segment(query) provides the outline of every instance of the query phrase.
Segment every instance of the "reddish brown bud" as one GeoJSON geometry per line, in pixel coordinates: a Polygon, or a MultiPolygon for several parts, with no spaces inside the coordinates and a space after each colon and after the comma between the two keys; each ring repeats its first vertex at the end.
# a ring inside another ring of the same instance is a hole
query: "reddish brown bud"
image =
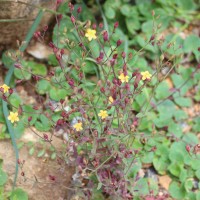
{"type": "Polygon", "coordinates": [[[120,41],[119,39],[117,42],[117,47],[121,45],[122,43],[121,39],[120,41]]]}
{"type": "Polygon", "coordinates": [[[55,46],[51,41],[49,44],[49,47],[54,48],[55,46]]]}
{"type": "Polygon", "coordinates": [[[102,93],[105,93],[105,88],[103,87],[101,87],[100,90],[102,93]]]}
{"type": "Polygon", "coordinates": [[[77,13],[81,13],[82,9],[83,8],[79,7],[78,6],[77,13]]]}
{"type": "Polygon", "coordinates": [[[23,172],[21,172],[21,176],[24,176],[26,174],[23,172]]]}
{"type": "Polygon", "coordinates": [[[13,92],[13,89],[11,87],[9,90],[9,91],[10,96],[13,92]]]}
{"type": "Polygon", "coordinates": [[[99,26],[100,29],[104,28],[103,27],[103,23],[100,23],[99,26]]]}
{"type": "Polygon", "coordinates": [[[112,81],[114,85],[117,85],[118,84],[118,80],[115,78],[113,78],[113,81],[112,81]]]}
{"type": "Polygon", "coordinates": [[[55,75],[55,72],[54,71],[50,71],[48,74],[48,75],[53,76],[55,75]]]}
{"type": "Polygon", "coordinates": [[[71,78],[68,82],[68,84],[72,87],[74,87],[74,80],[72,79],[71,78]]]}
{"type": "Polygon", "coordinates": [[[108,41],[108,32],[106,31],[104,31],[103,36],[104,42],[108,41]]]}
{"type": "Polygon", "coordinates": [[[43,31],[45,31],[45,33],[48,29],[48,25],[46,25],[45,27],[44,25],[43,31]]]}
{"type": "Polygon", "coordinates": [[[55,181],[56,180],[55,176],[51,175],[49,175],[49,179],[52,181],[55,181]]]}
{"type": "Polygon", "coordinates": [[[21,64],[17,63],[16,64],[15,62],[14,67],[20,69],[22,68],[21,64]]]}
{"type": "Polygon", "coordinates": [[[79,77],[81,80],[84,76],[82,72],[79,73],[79,77]]]}
{"type": "Polygon", "coordinates": [[[185,147],[187,152],[189,153],[190,151],[190,146],[189,145],[185,145],[187,146],[185,147]]]}
{"type": "Polygon", "coordinates": [[[92,24],[92,28],[95,29],[97,28],[97,25],[96,24],[92,24]]]}
{"type": "Polygon", "coordinates": [[[43,136],[44,140],[48,140],[48,135],[44,133],[43,136]]]}
{"type": "Polygon", "coordinates": [[[74,24],[76,20],[74,16],[72,14],[71,18],[71,22],[74,24]]]}
{"type": "Polygon", "coordinates": [[[124,101],[126,105],[127,104],[129,103],[129,99],[127,98],[126,97],[124,101]]]}
{"type": "Polygon", "coordinates": [[[118,20],[117,22],[114,23],[114,29],[118,28],[119,24],[118,20]]]}
{"type": "Polygon", "coordinates": [[[150,39],[150,41],[153,41],[155,39],[155,35],[152,35],[150,39]]]}
{"type": "Polygon", "coordinates": [[[68,8],[69,6],[71,13],[74,9],[74,6],[70,1],[68,4],[68,8]]]}
{"type": "Polygon", "coordinates": [[[104,53],[102,52],[100,52],[99,58],[102,59],[104,58],[104,53]]]}
{"type": "Polygon", "coordinates": [[[117,59],[118,55],[119,54],[114,54],[113,57],[113,59],[117,59]]]}
{"type": "Polygon", "coordinates": [[[64,49],[61,49],[60,52],[61,55],[65,54],[64,53],[64,49]]]}
{"type": "Polygon", "coordinates": [[[124,52],[123,51],[121,55],[123,59],[124,58],[126,57],[126,53],[124,52]]]}

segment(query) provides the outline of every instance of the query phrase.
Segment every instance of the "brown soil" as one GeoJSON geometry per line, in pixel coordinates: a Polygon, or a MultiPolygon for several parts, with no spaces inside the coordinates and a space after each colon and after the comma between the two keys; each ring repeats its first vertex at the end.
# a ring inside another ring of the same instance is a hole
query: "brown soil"
{"type": "MultiPolygon", "coordinates": [[[[25,162],[22,170],[20,168],[16,186],[21,188],[25,190],[28,194],[30,200],[62,200],[67,199],[68,193],[68,188],[70,184],[71,180],[71,176],[73,173],[73,168],[68,167],[65,163],[60,164],[55,160],[51,160],[48,154],[45,154],[45,158],[38,158],[36,153],[32,157],[28,153],[29,149],[25,145],[20,151],[20,160],[25,160],[25,162]],[[55,176],[55,181],[50,180],[49,175],[55,176]],[[22,177],[21,173],[22,171],[26,174],[22,177]]],[[[10,140],[0,140],[0,158],[3,158],[3,170],[7,173],[9,178],[5,187],[5,191],[10,191],[12,187],[15,171],[15,154],[10,140]]],[[[26,131],[20,141],[26,142],[31,141],[35,142],[38,140],[37,136],[34,136],[32,132],[26,131]]],[[[57,138],[54,138],[54,144],[57,149],[61,149],[63,141],[57,138]]]]}

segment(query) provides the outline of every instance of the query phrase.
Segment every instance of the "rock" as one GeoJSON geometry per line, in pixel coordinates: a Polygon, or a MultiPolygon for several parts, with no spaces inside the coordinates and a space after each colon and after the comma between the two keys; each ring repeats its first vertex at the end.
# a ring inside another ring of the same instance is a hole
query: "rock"
{"type": "Polygon", "coordinates": [[[28,53],[37,59],[43,60],[47,60],[50,54],[51,56],[52,52],[52,48],[51,50],[48,46],[38,42],[37,41],[34,45],[27,48],[27,53],[28,53]]]}
{"type": "Polygon", "coordinates": [[[159,182],[162,187],[167,190],[168,190],[170,184],[172,180],[168,175],[163,175],[165,176],[158,176],[159,182]]]}
{"type": "Polygon", "coordinates": [[[158,181],[158,177],[157,173],[153,167],[151,167],[147,169],[145,173],[145,177],[150,178],[156,181],[158,181]]]}
{"type": "MultiPolygon", "coordinates": [[[[33,22],[36,17],[39,10],[37,7],[41,7],[46,8],[53,9],[53,5],[51,0],[33,0],[35,1],[29,0],[14,1],[6,0],[1,0],[0,3],[0,20],[16,20],[13,22],[0,22],[0,26],[4,28],[0,28],[0,45],[7,45],[11,44],[17,47],[17,40],[23,41],[26,35],[26,34],[33,22]]],[[[39,28],[43,27],[48,24],[51,18],[52,14],[45,12],[39,28]]]]}

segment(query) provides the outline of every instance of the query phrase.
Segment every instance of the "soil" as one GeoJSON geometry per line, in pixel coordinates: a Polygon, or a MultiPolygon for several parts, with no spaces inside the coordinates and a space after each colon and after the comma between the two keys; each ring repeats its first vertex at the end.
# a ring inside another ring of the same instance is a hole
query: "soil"
{"type": "MultiPolygon", "coordinates": [[[[29,155],[29,150],[27,146],[25,146],[20,149],[20,161],[25,160],[22,170],[20,168],[17,181],[16,186],[21,188],[27,192],[30,200],[62,200],[67,199],[68,193],[68,188],[70,184],[72,175],[74,171],[72,167],[70,167],[65,164],[60,164],[55,160],[51,160],[48,154],[45,154],[45,158],[38,158],[36,153],[32,156],[29,155]],[[55,176],[55,181],[52,181],[49,176],[55,176]],[[25,176],[21,176],[23,170],[25,176]]],[[[0,151],[0,158],[3,158],[3,170],[7,173],[9,178],[5,187],[6,192],[11,190],[15,173],[15,154],[10,140],[1,140],[0,151]]],[[[31,131],[26,130],[24,134],[20,140],[26,143],[30,141],[37,143],[38,139],[31,131]]],[[[53,139],[56,149],[61,149],[62,145],[62,140],[58,138],[53,139]]]]}

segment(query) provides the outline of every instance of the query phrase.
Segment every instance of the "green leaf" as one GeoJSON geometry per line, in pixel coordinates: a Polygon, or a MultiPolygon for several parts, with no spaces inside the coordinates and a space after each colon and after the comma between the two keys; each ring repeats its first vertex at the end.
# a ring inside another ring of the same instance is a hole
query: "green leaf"
{"type": "Polygon", "coordinates": [[[193,130],[197,132],[199,132],[200,130],[200,117],[198,117],[194,119],[194,123],[195,123],[192,127],[193,130]]]}
{"type": "Polygon", "coordinates": [[[107,7],[105,10],[105,16],[109,19],[114,19],[116,14],[114,9],[111,7],[107,7]]]}
{"type": "Polygon", "coordinates": [[[96,74],[96,73],[98,69],[98,65],[97,67],[96,63],[90,61],[86,61],[84,62],[85,64],[82,68],[83,72],[86,74],[96,74]]]}
{"type": "Polygon", "coordinates": [[[39,151],[37,155],[37,157],[42,157],[45,153],[45,149],[43,149],[39,151]]]}
{"type": "Polygon", "coordinates": [[[28,65],[30,67],[33,74],[36,75],[46,76],[47,72],[46,66],[42,64],[37,63],[32,61],[28,61],[27,63],[26,61],[26,65],[28,65]]]}
{"type": "Polygon", "coordinates": [[[2,170],[2,160],[0,160],[0,186],[3,186],[7,181],[8,177],[6,173],[2,170]]]}
{"type": "Polygon", "coordinates": [[[130,17],[130,13],[131,9],[130,5],[126,4],[122,5],[122,7],[120,9],[120,10],[123,15],[128,17],[129,15],[130,17]]]}
{"type": "Polygon", "coordinates": [[[21,103],[22,103],[22,99],[20,97],[17,93],[12,93],[9,98],[9,100],[11,104],[12,105],[18,108],[21,103]]]}
{"type": "Polygon", "coordinates": [[[170,184],[169,188],[169,192],[172,197],[178,200],[180,200],[184,199],[184,198],[186,194],[186,192],[183,186],[178,183],[174,181],[170,184]]]}
{"type": "Polygon", "coordinates": [[[32,155],[34,154],[35,148],[33,147],[32,146],[29,150],[29,155],[33,156],[32,155]]]}
{"type": "Polygon", "coordinates": [[[192,105],[192,100],[189,98],[181,97],[177,97],[173,100],[175,100],[176,104],[182,107],[191,107],[192,105]]]}
{"type": "Polygon", "coordinates": [[[100,190],[103,184],[100,182],[99,181],[97,188],[97,190],[100,190]]]}
{"type": "Polygon", "coordinates": [[[20,122],[17,122],[16,126],[14,128],[14,133],[16,138],[19,139],[23,134],[25,129],[24,124],[22,120],[18,121],[20,122]]]}
{"type": "Polygon", "coordinates": [[[56,152],[53,152],[51,155],[51,159],[54,160],[56,157],[56,152]]]}
{"type": "Polygon", "coordinates": [[[185,181],[187,178],[188,177],[187,170],[182,167],[181,171],[179,175],[179,178],[182,183],[185,182],[185,181]]]}
{"type": "Polygon", "coordinates": [[[149,194],[148,183],[147,184],[147,179],[142,178],[137,181],[135,187],[134,185],[134,190],[138,191],[138,194],[142,195],[146,195],[149,194]]]}
{"type": "Polygon", "coordinates": [[[10,200],[28,200],[28,196],[26,192],[19,188],[18,188],[14,190],[13,190],[10,197],[10,200]]]}
{"type": "Polygon", "coordinates": [[[58,66],[59,64],[57,60],[55,55],[53,54],[52,54],[48,56],[48,64],[54,66],[58,66]]]}
{"type": "Polygon", "coordinates": [[[28,71],[30,71],[30,67],[27,65],[25,61],[22,61],[22,69],[15,68],[14,70],[14,74],[17,79],[26,80],[30,80],[31,78],[31,73],[28,71]]]}
{"type": "Polygon", "coordinates": [[[138,18],[134,17],[129,17],[125,19],[126,25],[128,30],[131,34],[135,34],[137,29],[138,31],[140,28],[140,22],[138,18]]]}
{"type": "Polygon", "coordinates": [[[169,96],[170,94],[169,87],[166,81],[162,81],[164,82],[161,82],[158,86],[156,90],[156,97],[158,100],[163,99],[169,96]]]}
{"type": "Polygon", "coordinates": [[[70,18],[71,17],[66,16],[68,17],[63,17],[63,18],[60,22],[58,27],[57,23],[53,31],[53,42],[54,44],[58,44],[58,48],[68,48],[69,50],[69,46],[66,44],[66,40],[67,38],[70,42],[77,42],[78,40],[79,39],[75,36],[77,35],[76,30],[74,30],[74,26],[71,21],[70,18]]]}
{"type": "Polygon", "coordinates": [[[153,160],[153,165],[156,170],[156,172],[157,170],[159,174],[164,175],[166,172],[167,168],[169,164],[169,160],[164,157],[161,157],[155,156],[153,160]]]}
{"type": "Polygon", "coordinates": [[[41,114],[38,120],[37,122],[36,120],[35,127],[40,131],[49,131],[51,127],[50,121],[49,120],[45,115],[41,114]]]}
{"type": "Polygon", "coordinates": [[[196,35],[192,35],[192,34],[188,36],[184,41],[184,43],[183,48],[185,53],[193,52],[193,51],[198,49],[200,45],[200,40],[198,36],[196,35]]]}
{"type": "Polygon", "coordinates": [[[190,179],[189,179],[185,181],[184,186],[187,192],[189,192],[193,187],[193,181],[190,179]]]}
{"type": "Polygon", "coordinates": [[[154,153],[152,152],[149,152],[145,153],[145,154],[142,158],[142,162],[145,163],[152,163],[154,157],[154,153]]]}
{"type": "Polygon", "coordinates": [[[59,101],[62,99],[65,99],[68,93],[65,89],[51,88],[50,91],[50,97],[52,100],[59,101]]]}
{"type": "Polygon", "coordinates": [[[39,80],[37,83],[36,88],[37,86],[37,91],[38,93],[43,95],[44,94],[50,90],[51,86],[50,82],[46,80],[42,79],[43,80],[39,80]]]}
{"type": "Polygon", "coordinates": [[[197,136],[192,133],[187,133],[186,135],[185,133],[182,139],[182,141],[184,141],[188,144],[194,145],[198,144],[199,140],[197,136]]]}
{"type": "Polygon", "coordinates": [[[197,171],[196,169],[195,175],[200,181],[200,169],[198,169],[197,171]]]}
{"type": "Polygon", "coordinates": [[[174,114],[175,120],[177,121],[181,120],[189,118],[188,117],[188,116],[186,112],[182,110],[176,110],[176,112],[174,114]]]}
{"type": "Polygon", "coordinates": [[[9,54],[10,54],[14,51],[12,50],[10,51],[5,51],[2,55],[2,61],[4,65],[8,68],[12,66],[13,65],[15,61],[13,60],[9,54]]]}
{"type": "Polygon", "coordinates": [[[179,163],[173,161],[168,167],[168,169],[172,175],[177,176],[175,177],[179,177],[180,173],[181,173],[182,167],[179,163]]]}

